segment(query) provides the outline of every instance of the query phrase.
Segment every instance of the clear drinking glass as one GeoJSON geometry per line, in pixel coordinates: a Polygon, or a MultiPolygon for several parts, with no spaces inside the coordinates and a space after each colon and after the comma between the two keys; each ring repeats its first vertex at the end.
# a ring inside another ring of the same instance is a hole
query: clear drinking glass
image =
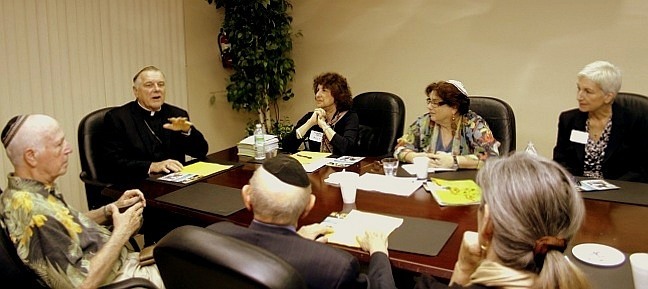
{"type": "Polygon", "coordinates": [[[382,162],[384,173],[387,176],[396,176],[399,163],[398,159],[394,158],[385,158],[380,162],[382,162]]]}

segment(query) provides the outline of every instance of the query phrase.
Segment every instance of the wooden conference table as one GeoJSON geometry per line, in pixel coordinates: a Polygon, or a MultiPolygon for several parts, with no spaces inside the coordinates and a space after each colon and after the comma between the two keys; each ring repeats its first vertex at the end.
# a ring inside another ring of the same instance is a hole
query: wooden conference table
{"type": "MultiPolygon", "coordinates": [[[[423,218],[453,222],[458,224],[456,229],[438,255],[434,257],[398,251],[390,250],[390,259],[393,267],[413,272],[427,273],[437,277],[449,279],[456,262],[464,230],[477,231],[477,206],[441,207],[423,188],[419,188],[415,193],[408,197],[404,197],[374,192],[358,191],[355,208],[359,210],[378,213],[423,218]]],[[[611,202],[585,199],[587,213],[585,222],[571,245],[590,242],[610,245],[626,253],[648,252],[648,231],[645,226],[648,215],[648,207],[611,202]]],[[[154,242],[175,227],[188,224],[203,226],[220,221],[227,221],[246,226],[252,221],[252,214],[244,209],[225,217],[157,201],[155,198],[179,189],[179,186],[146,180],[134,186],[143,191],[147,199],[147,207],[145,211],[145,235],[148,243],[154,242]]],[[[324,181],[328,175],[341,169],[325,166],[309,175],[314,195],[318,198],[310,214],[300,222],[300,226],[323,221],[331,212],[338,212],[344,210],[339,187],[327,185],[324,181]]],[[[241,166],[200,181],[236,188],[241,188],[246,184],[259,164],[245,163],[241,166]]],[[[382,168],[375,164],[376,158],[367,158],[346,169],[363,174],[367,172],[382,173],[382,168]]],[[[228,161],[239,162],[236,148],[232,148],[208,155],[208,161],[219,162],[228,161]]],[[[455,172],[436,173],[435,177],[446,179],[474,179],[475,171],[467,170],[455,172]]],[[[358,249],[341,247],[363,261],[368,263],[369,258],[368,254],[358,249]]],[[[126,188],[112,187],[103,192],[108,195],[117,196],[126,188]]],[[[427,242],[423,237],[419,242],[427,242]]],[[[415,238],[422,236],[411,236],[415,238]]]]}

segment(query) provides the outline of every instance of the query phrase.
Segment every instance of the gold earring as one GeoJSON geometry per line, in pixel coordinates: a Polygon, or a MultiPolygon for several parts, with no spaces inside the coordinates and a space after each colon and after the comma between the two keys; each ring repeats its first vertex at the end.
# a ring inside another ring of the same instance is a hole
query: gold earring
{"type": "Polygon", "coordinates": [[[488,248],[487,245],[481,244],[480,245],[480,254],[482,257],[486,255],[486,252],[488,248]]]}

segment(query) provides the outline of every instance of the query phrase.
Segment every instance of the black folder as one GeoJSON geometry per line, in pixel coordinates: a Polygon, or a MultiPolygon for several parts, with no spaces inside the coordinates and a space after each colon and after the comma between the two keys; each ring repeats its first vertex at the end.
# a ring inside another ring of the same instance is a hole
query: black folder
{"type": "Polygon", "coordinates": [[[156,200],[192,209],[215,214],[222,216],[228,216],[244,208],[245,208],[242,198],[240,189],[200,182],[182,188],[171,193],[156,198],[156,200]]]}
{"type": "MultiPolygon", "coordinates": [[[[644,183],[613,180],[605,180],[621,188],[617,190],[597,191],[582,192],[583,198],[589,199],[609,201],[637,205],[648,206],[648,184],[644,183]]],[[[586,178],[581,177],[577,177],[576,180],[581,180],[586,178]]]]}
{"type": "Polygon", "coordinates": [[[389,237],[389,249],[431,256],[436,256],[441,250],[456,228],[458,224],[450,222],[435,220],[419,218],[400,216],[395,216],[403,219],[402,225],[391,233],[389,237]]]}

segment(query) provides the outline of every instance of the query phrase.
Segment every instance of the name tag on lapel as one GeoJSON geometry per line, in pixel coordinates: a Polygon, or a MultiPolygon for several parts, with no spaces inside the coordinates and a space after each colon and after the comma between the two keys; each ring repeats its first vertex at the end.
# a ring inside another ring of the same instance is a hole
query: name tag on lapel
{"type": "Polygon", "coordinates": [[[572,130],[571,133],[570,137],[570,141],[577,143],[584,144],[586,144],[589,137],[588,133],[586,132],[581,131],[577,130],[572,130]]]}
{"type": "Polygon", "coordinates": [[[317,142],[322,142],[323,134],[324,133],[316,131],[312,129],[309,137],[309,141],[310,140],[317,142]]]}

